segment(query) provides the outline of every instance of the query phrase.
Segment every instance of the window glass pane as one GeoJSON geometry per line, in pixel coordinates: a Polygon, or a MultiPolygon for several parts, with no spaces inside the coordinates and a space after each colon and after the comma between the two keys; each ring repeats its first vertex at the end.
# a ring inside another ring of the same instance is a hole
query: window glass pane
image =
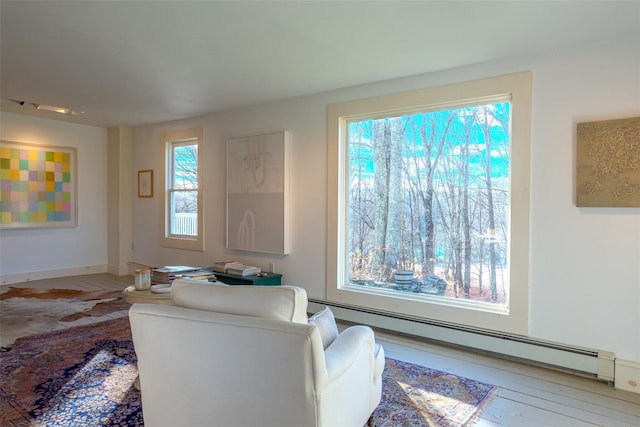
{"type": "Polygon", "coordinates": [[[197,191],[173,191],[171,194],[171,206],[170,208],[171,218],[170,222],[171,226],[170,234],[174,235],[197,236],[198,232],[198,218],[197,191]]]}
{"type": "Polygon", "coordinates": [[[199,169],[203,167],[203,150],[200,144],[203,140],[203,128],[193,128],[180,130],[161,135],[166,148],[165,157],[166,164],[165,195],[165,225],[162,231],[161,242],[162,246],[180,249],[204,251],[204,209],[203,196],[200,186],[201,175],[199,169]]]}
{"type": "Polygon", "coordinates": [[[197,144],[193,144],[189,145],[175,145],[173,151],[173,164],[174,162],[173,180],[172,185],[174,189],[196,189],[198,185],[198,148],[197,144]]]}
{"type": "Polygon", "coordinates": [[[508,259],[510,150],[510,102],[499,102],[480,105],[349,122],[347,128],[348,154],[348,272],[350,285],[374,287],[406,294],[433,296],[452,299],[465,299],[496,305],[509,305],[508,259]]]}

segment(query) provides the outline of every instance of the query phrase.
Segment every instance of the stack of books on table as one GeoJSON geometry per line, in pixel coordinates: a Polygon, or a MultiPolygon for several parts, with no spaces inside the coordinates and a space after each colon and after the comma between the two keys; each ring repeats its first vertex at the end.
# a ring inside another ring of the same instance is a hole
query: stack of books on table
{"type": "Polygon", "coordinates": [[[180,277],[198,280],[213,281],[217,280],[216,279],[215,275],[210,271],[202,269],[197,271],[184,273],[180,277]]]}
{"type": "Polygon", "coordinates": [[[225,261],[215,262],[211,268],[213,271],[221,273],[227,273],[228,268],[240,268],[245,266],[243,264],[236,261],[230,260],[232,261],[225,261]]]}
{"type": "Polygon", "coordinates": [[[166,267],[155,268],[152,270],[151,279],[152,284],[170,284],[177,278],[181,278],[181,277],[205,280],[215,280],[214,274],[210,271],[203,270],[199,267],[181,266],[164,266],[166,267]]]}
{"type": "Polygon", "coordinates": [[[242,265],[238,266],[235,266],[227,268],[227,273],[230,274],[242,276],[246,276],[255,275],[261,272],[261,269],[258,267],[242,265]]]}

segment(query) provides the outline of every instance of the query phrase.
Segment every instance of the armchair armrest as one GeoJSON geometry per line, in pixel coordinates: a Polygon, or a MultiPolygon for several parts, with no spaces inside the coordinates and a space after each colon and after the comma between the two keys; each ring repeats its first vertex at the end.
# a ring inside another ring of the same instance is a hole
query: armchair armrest
{"type": "Polygon", "coordinates": [[[373,330],[367,326],[358,325],[352,326],[344,330],[325,351],[325,361],[327,372],[327,384],[332,382],[337,378],[339,378],[363,355],[359,354],[363,351],[367,352],[370,363],[373,363],[374,357],[375,339],[373,330]]]}
{"type": "MultiPolygon", "coordinates": [[[[327,426],[362,426],[379,402],[381,394],[381,380],[376,376],[376,372],[381,372],[377,367],[375,337],[372,329],[367,326],[358,325],[345,329],[324,351],[324,366],[326,376],[322,375],[316,378],[316,396],[319,410],[318,425],[327,426]]],[[[378,357],[383,357],[383,352],[378,352],[378,357]]]]}

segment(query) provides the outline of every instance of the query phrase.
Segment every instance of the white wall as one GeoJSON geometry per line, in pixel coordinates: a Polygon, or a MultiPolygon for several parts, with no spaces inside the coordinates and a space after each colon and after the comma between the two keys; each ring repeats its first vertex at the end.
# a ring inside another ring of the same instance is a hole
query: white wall
{"type": "Polygon", "coordinates": [[[200,118],[134,129],[134,162],[136,170],[154,169],[156,173],[154,199],[134,199],[134,260],[150,264],[189,264],[206,266],[217,260],[234,258],[266,268],[269,262],[275,263],[276,271],[284,274],[284,283],[304,286],[311,297],[325,298],[327,163],[326,104],[530,70],[534,73],[533,98],[530,320],[530,333],[533,337],[615,352],[618,357],[640,361],[640,209],[576,208],[575,203],[575,131],[577,122],[640,116],[640,43],[636,33],[613,39],[442,72],[377,83],[200,118]],[[226,251],[224,247],[226,138],[251,135],[282,129],[290,130],[291,139],[291,255],[281,257],[226,251]],[[158,241],[162,222],[163,148],[159,135],[164,132],[199,125],[205,127],[206,190],[206,252],[179,251],[158,247],[158,241]]]}
{"type": "Polygon", "coordinates": [[[539,58],[534,65],[534,108],[532,146],[532,214],[530,312],[532,335],[548,339],[612,351],[620,358],[640,361],[640,208],[579,208],[575,207],[576,125],[581,122],[640,116],[640,38],[637,34],[626,39],[622,38],[565,51],[552,52],[539,58]]]}
{"type": "Polygon", "coordinates": [[[107,255],[107,208],[106,199],[107,179],[106,166],[107,131],[103,128],[78,125],[3,112],[0,116],[0,139],[11,141],[73,147],[77,148],[78,193],[78,226],[71,228],[4,230],[0,231],[0,275],[3,283],[14,283],[27,280],[106,271],[107,255]]]}

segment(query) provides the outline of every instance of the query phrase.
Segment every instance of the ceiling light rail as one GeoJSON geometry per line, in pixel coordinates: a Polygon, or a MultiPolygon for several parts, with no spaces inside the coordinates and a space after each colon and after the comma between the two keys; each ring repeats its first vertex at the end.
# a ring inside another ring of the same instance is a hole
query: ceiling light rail
{"type": "Polygon", "coordinates": [[[21,106],[29,105],[33,107],[38,110],[44,110],[54,112],[61,114],[70,115],[80,115],[86,113],[83,111],[64,107],[52,106],[44,104],[33,102],[12,99],[8,99],[8,101],[15,103],[21,106]]]}

